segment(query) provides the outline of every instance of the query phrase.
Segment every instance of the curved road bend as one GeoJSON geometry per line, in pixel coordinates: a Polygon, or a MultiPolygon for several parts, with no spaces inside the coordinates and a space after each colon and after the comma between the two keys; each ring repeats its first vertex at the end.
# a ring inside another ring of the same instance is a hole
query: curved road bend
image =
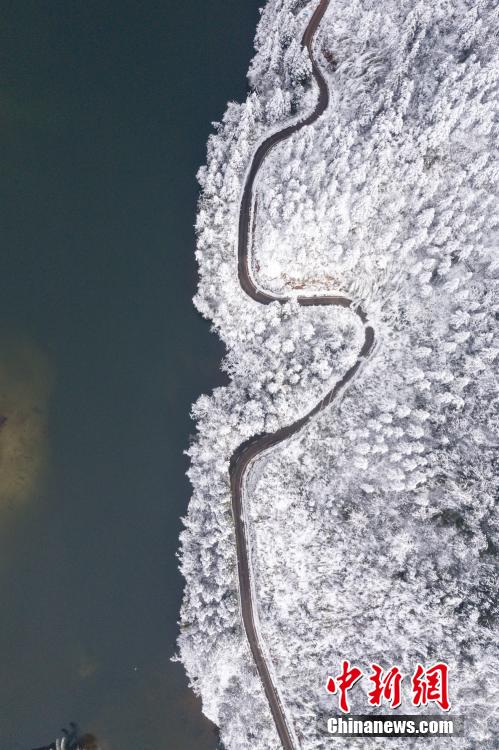
{"type": "MultiPolygon", "coordinates": [[[[256,604],[253,600],[251,586],[251,569],[248,550],[249,541],[244,519],[243,496],[243,483],[250,464],[263,452],[294,435],[316,415],[328,406],[342,389],[353,379],[362,362],[371,353],[374,343],[374,330],[367,322],[367,316],[360,307],[355,307],[351,299],[343,296],[298,296],[299,305],[336,306],[350,308],[356,313],[364,325],[365,336],[363,345],[356,362],[336,385],[309,413],[292,424],[284,427],[275,432],[255,435],[239,446],[233,454],[230,461],[231,502],[235,528],[241,613],[244,627],[255,664],[261,679],[283,750],[297,750],[297,743],[292,725],[288,720],[280,694],[272,678],[268,664],[264,656],[255,620],[256,604]]],[[[284,304],[289,298],[273,296],[257,287],[252,277],[249,258],[249,243],[255,179],[264,160],[273,147],[304,127],[316,121],[329,105],[329,92],[327,84],[313,56],[312,47],[314,36],[329,4],[329,0],[320,0],[303,36],[302,47],[307,49],[311,60],[313,76],[318,86],[319,94],[317,104],[313,112],[303,120],[271,135],[258,148],[254,155],[244,187],[240,206],[238,244],[238,275],[242,289],[256,302],[267,304],[276,301],[284,304]]]]}

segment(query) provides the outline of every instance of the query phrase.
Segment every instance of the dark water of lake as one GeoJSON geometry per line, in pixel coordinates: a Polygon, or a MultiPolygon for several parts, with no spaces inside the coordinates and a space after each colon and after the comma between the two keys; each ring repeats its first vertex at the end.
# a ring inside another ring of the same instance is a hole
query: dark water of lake
{"type": "Polygon", "coordinates": [[[172,664],[182,586],[175,557],[181,520],[189,498],[184,451],[193,428],[189,418],[190,402],[222,381],[218,369],[222,348],[190,303],[196,282],[193,228],[197,187],[193,176],[203,160],[211,121],[220,118],[227,98],[242,99],[260,0],[213,0],[209,2],[57,0],[6,0],[1,5],[0,44],[0,418],[0,469],[0,749],[27,750],[50,743],[71,719],[96,736],[105,750],[214,750],[217,742],[213,726],[203,718],[179,665],[172,664]]]}

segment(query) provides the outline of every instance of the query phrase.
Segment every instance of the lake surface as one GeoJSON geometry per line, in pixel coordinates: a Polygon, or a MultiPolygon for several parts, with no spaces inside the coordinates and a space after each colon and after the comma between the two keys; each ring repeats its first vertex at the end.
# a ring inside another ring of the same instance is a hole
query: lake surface
{"type": "Polygon", "coordinates": [[[203,161],[211,121],[221,118],[226,101],[245,97],[245,77],[261,0],[212,0],[207,3],[109,1],[6,2],[1,6],[0,139],[0,418],[0,494],[0,749],[27,750],[50,743],[71,720],[95,736],[105,750],[214,750],[217,744],[215,729],[203,716],[179,665],[172,663],[182,585],[175,556],[181,524],[190,493],[183,453],[193,429],[189,416],[191,402],[223,381],[218,369],[223,348],[191,305],[196,283],[193,228],[197,190],[194,174],[203,161]]]}

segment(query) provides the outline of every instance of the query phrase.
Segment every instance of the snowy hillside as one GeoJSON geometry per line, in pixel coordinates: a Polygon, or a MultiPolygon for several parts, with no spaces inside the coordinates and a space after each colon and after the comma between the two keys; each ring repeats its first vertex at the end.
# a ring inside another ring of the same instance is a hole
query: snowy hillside
{"type": "MultiPolygon", "coordinates": [[[[410,672],[416,663],[448,662],[453,711],[468,718],[465,738],[427,740],[425,747],[493,750],[499,734],[498,565],[499,535],[498,491],[499,397],[497,385],[498,260],[497,100],[499,12],[494,1],[332,0],[315,42],[316,58],[327,78],[331,100],[325,115],[273,150],[257,179],[252,260],[253,275],[262,289],[288,297],[320,292],[347,294],[362,303],[376,332],[377,349],[344,396],[294,438],[271,451],[254,465],[246,487],[261,632],[303,750],[345,747],[345,740],[321,737],[319,717],[337,713],[337,701],[325,691],[326,680],[345,657],[364,668],[373,661],[410,672]]],[[[228,467],[231,454],[249,436],[290,424],[310,410],[357,359],[363,330],[352,310],[298,306],[296,301],[258,305],[243,293],[237,275],[236,241],[241,190],[253,153],[263,137],[311,111],[317,96],[308,59],[299,42],[316,3],[305,0],[269,0],[261,16],[249,78],[251,92],[243,105],[231,103],[208,143],[207,165],[200,170],[201,193],[197,223],[200,281],[196,304],[225,342],[231,384],[199,399],[193,410],[199,431],[190,451],[193,494],[181,539],[181,568],[186,581],[179,642],[180,656],[207,715],[219,725],[226,750],[276,750],[280,745],[241,625],[228,467]]],[[[362,688],[351,695],[354,712],[368,713],[362,688]]],[[[384,740],[355,740],[348,747],[384,747],[384,740]]],[[[392,750],[416,747],[416,741],[390,740],[392,750]]],[[[416,714],[405,695],[401,710],[416,714]]]]}

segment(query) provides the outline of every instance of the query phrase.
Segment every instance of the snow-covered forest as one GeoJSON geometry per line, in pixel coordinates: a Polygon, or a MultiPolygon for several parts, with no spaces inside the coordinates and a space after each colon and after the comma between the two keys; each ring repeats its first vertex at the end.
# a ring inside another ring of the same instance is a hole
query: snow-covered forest
{"type": "MultiPolygon", "coordinates": [[[[253,274],[260,288],[288,297],[320,292],[342,293],[361,301],[376,332],[377,348],[345,395],[294,438],[273,449],[252,468],[246,489],[261,632],[303,750],[345,746],[345,740],[322,736],[320,718],[337,713],[337,701],[324,688],[344,657],[363,668],[374,662],[410,673],[416,663],[448,662],[452,710],[467,717],[465,738],[426,740],[426,747],[493,750],[499,737],[498,561],[499,539],[498,487],[499,399],[497,384],[498,256],[497,105],[499,10],[494,0],[420,0],[332,0],[315,41],[316,58],[328,80],[331,101],[323,117],[273,150],[258,176],[252,257],[253,274]]],[[[300,39],[316,3],[308,0],[269,0],[261,15],[249,76],[250,92],[244,104],[231,103],[208,143],[207,165],[198,172],[201,189],[197,225],[200,283],[195,302],[226,344],[230,385],[200,398],[192,410],[199,430],[190,450],[193,492],[181,540],[181,569],[186,581],[179,642],[180,657],[208,716],[219,725],[226,750],[276,750],[280,745],[241,625],[228,467],[231,454],[247,437],[291,423],[314,407],[357,359],[364,332],[354,312],[337,308],[299,307],[295,301],[260,306],[245,295],[238,282],[236,250],[239,202],[250,159],[262,138],[310,112],[317,98],[308,57],[300,48],[300,39]]],[[[363,688],[350,693],[354,713],[368,713],[363,688]]],[[[384,747],[385,740],[348,740],[349,747],[384,747]]],[[[392,749],[416,747],[410,739],[390,740],[392,749]]],[[[405,694],[400,711],[416,713],[405,694]]]]}

